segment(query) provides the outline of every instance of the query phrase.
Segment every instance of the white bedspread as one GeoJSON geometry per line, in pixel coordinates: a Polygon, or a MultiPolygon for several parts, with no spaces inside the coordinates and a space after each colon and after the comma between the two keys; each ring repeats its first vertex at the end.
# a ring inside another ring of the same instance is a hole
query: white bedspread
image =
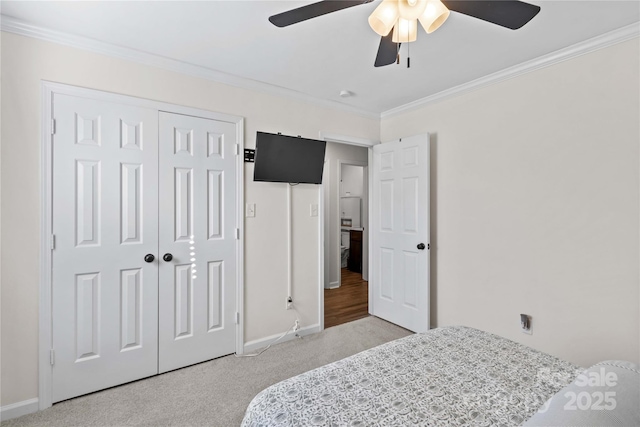
{"type": "Polygon", "coordinates": [[[507,339],[466,327],[445,327],[399,339],[294,377],[269,387],[258,394],[249,405],[242,426],[380,426],[419,425],[440,426],[473,425],[481,426],[498,425],[512,426],[523,423],[550,397],[573,380],[582,370],[577,366],[507,339]]]}

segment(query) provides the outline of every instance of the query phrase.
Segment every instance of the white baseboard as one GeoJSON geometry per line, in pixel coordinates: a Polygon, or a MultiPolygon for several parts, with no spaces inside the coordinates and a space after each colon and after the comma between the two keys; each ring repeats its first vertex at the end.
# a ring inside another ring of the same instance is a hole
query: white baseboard
{"type": "MultiPolygon", "coordinates": [[[[262,349],[281,336],[283,334],[279,333],[271,336],[256,340],[250,341],[244,344],[244,354],[249,353],[262,349]]],[[[297,332],[298,336],[305,336],[320,332],[321,330],[319,323],[314,325],[308,326],[300,328],[297,332]]],[[[296,334],[291,332],[277,342],[280,343],[292,340],[296,338],[296,334]]]]}
{"type": "Polygon", "coordinates": [[[335,289],[340,287],[340,283],[337,281],[333,282],[330,282],[328,287],[326,288],[329,289],[335,289]]]}
{"type": "Polygon", "coordinates": [[[39,411],[39,402],[38,398],[31,399],[0,407],[0,421],[3,421],[15,418],[32,413],[39,411]]]}

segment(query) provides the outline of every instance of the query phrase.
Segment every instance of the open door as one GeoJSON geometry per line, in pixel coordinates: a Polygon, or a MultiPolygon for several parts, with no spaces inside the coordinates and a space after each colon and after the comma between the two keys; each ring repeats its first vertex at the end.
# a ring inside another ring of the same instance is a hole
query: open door
{"type": "Polygon", "coordinates": [[[370,285],[372,290],[369,305],[369,313],[416,332],[426,332],[429,328],[429,235],[429,134],[424,134],[374,146],[373,153],[371,232],[371,250],[370,285]]]}

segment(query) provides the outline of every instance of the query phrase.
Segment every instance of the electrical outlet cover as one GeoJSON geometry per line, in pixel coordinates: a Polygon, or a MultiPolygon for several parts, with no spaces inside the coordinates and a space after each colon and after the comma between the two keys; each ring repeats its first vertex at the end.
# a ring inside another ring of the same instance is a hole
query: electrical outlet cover
{"type": "Polygon", "coordinates": [[[520,328],[522,332],[523,333],[527,334],[532,335],[532,317],[528,315],[523,315],[526,316],[527,324],[528,327],[526,329],[522,319],[522,315],[521,315],[520,328]]]}

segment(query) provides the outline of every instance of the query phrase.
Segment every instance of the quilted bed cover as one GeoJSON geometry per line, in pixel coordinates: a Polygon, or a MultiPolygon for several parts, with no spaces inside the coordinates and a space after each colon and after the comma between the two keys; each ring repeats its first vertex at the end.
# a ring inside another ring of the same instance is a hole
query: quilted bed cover
{"type": "Polygon", "coordinates": [[[580,367],[501,337],[467,327],[457,326],[437,328],[390,342],[291,378],[266,388],[254,398],[247,409],[242,426],[396,426],[400,425],[461,426],[519,425],[528,419],[553,395],[572,381],[582,371],[580,367]]]}

